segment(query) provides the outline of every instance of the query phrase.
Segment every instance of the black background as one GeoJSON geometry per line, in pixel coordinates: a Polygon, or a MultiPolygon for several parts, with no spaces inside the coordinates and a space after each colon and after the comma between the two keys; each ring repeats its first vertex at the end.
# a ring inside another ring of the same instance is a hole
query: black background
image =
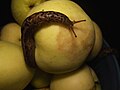
{"type": "MultiPolygon", "coordinates": [[[[120,16],[118,15],[120,11],[119,9],[119,5],[117,4],[119,4],[117,0],[72,0],[75,2],[79,4],[85,11],[90,17],[93,20],[99,25],[102,31],[104,39],[108,42],[111,47],[117,50],[118,54],[116,55],[118,59],[119,64],[120,63],[119,59],[120,47],[120,37],[119,33],[120,29],[120,25],[119,22],[120,24],[119,18],[120,16]]],[[[12,17],[10,5],[11,0],[0,0],[0,27],[1,27],[7,23],[10,22],[14,21],[13,17],[12,17]]]]}

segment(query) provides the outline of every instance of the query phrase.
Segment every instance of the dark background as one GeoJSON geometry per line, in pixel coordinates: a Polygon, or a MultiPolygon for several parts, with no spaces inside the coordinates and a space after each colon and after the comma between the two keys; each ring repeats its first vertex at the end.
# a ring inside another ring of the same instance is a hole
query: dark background
{"type": "MultiPolygon", "coordinates": [[[[120,37],[119,33],[120,29],[119,18],[120,16],[118,15],[120,10],[119,11],[119,7],[118,3],[119,4],[117,0],[72,0],[75,2],[79,4],[85,11],[90,17],[93,20],[99,25],[102,31],[104,39],[108,42],[111,47],[117,50],[117,52],[116,56],[118,60],[119,64],[120,63],[119,59],[120,49],[120,39],[119,41],[120,37]]],[[[11,0],[0,0],[0,27],[1,27],[7,23],[13,21],[14,21],[13,17],[12,17],[10,5],[11,0]]]]}

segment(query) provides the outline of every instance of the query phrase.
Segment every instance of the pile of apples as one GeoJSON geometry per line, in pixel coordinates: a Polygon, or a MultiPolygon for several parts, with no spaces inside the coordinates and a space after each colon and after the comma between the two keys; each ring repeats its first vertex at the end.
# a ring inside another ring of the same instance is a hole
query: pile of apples
{"type": "Polygon", "coordinates": [[[101,49],[103,41],[102,34],[102,33],[99,26],[92,20],[78,4],[70,0],[11,0],[11,11],[16,22],[7,23],[1,30],[0,41],[0,90],[23,90],[27,89],[28,86],[31,86],[33,90],[101,90],[101,86],[98,78],[95,72],[86,62],[88,62],[92,60],[97,56],[101,49]],[[83,19],[87,20],[85,22],[77,23],[73,26],[73,28],[77,36],[77,37],[72,36],[71,32],[69,29],[58,23],[59,24],[50,23],[49,25],[45,25],[45,27],[40,28],[40,30],[36,33],[34,37],[36,46],[35,51],[35,59],[37,66],[37,68],[33,68],[28,66],[25,62],[21,43],[21,28],[22,24],[26,17],[27,17],[31,15],[36,12],[43,11],[41,10],[48,11],[55,11],[60,12],[66,15],[72,21],[83,20],[83,19]]]}

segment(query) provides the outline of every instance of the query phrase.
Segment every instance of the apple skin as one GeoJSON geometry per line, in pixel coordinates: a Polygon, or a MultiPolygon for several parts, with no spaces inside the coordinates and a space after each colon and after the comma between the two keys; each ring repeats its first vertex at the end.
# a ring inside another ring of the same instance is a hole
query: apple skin
{"type": "Polygon", "coordinates": [[[13,43],[14,43],[21,46],[21,26],[14,22],[11,22],[3,26],[3,28],[1,30],[0,40],[7,41],[13,43]]]}
{"type": "Polygon", "coordinates": [[[92,50],[90,56],[89,54],[88,61],[89,61],[93,60],[99,53],[102,48],[103,42],[103,37],[101,29],[95,21],[93,21],[93,23],[95,30],[95,42],[92,50]]]}
{"type": "Polygon", "coordinates": [[[29,83],[32,79],[34,72],[34,70],[28,67],[27,66],[25,63],[22,51],[22,48],[18,45],[4,41],[0,41],[0,90],[23,90],[29,83]]]}
{"type": "Polygon", "coordinates": [[[93,89],[95,84],[90,70],[89,67],[90,66],[85,65],[84,66],[78,69],[68,73],[62,74],[54,75],[50,85],[50,90],[95,90],[93,89]]]}
{"type": "Polygon", "coordinates": [[[30,83],[34,88],[38,89],[43,88],[49,86],[51,81],[52,75],[49,73],[47,73],[43,71],[38,68],[37,68],[35,72],[35,74],[33,78],[30,83]]]}
{"type": "Polygon", "coordinates": [[[20,26],[21,24],[22,26],[22,23],[26,17],[26,16],[31,9],[36,6],[45,1],[47,0],[11,0],[11,11],[14,18],[20,26]]]}
{"type": "Polygon", "coordinates": [[[60,12],[68,16],[72,21],[75,20],[87,20],[84,22],[82,22],[75,24],[73,28],[76,34],[77,34],[77,39],[70,30],[63,25],[59,24],[49,23],[49,25],[46,25],[41,28],[40,29],[35,35],[35,42],[36,46],[35,55],[36,62],[39,68],[42,68],[40,69],[49,73],[53,73],[56,74],[69,72],[74,70],[81,66],[83,64],[92,48],[94,43],[94,28],[92,22],[90,18],[83,10],[80,6],[73,2],[68,0],[61,0],[63,1],[57,0],[49,0],[51,1],[47,1],[35,7],[29,12],[27,16],[29,16],[34,13],[40,11],[44,10],[45,11],[55,11],[60,12]]]}

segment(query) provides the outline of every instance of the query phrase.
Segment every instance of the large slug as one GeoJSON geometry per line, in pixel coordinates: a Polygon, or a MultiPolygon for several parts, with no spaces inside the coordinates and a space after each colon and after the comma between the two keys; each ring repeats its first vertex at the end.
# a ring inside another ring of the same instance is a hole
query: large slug
{"type": "Polygon", "coordinates": [[[59,12],[51,11],[40,11],[42,12],[38,12],[31,15],[25,19],[21,27],[21,35],[22,33],[21,39],[23,51],[24,56],[25,60],[25,61],[30,67],[34,67],[36,66],[35,57],[35,45],[34,34],[39,30],[36,28],[43,26],[45,24],[53,22],[62,24],[68,28],[68,29],[72,31],[75,37],[77,37],[77,36],[73,29],[73,25],[76,23],[82,22],[87,20],[72,21],[65,15],[59,12]]]}

